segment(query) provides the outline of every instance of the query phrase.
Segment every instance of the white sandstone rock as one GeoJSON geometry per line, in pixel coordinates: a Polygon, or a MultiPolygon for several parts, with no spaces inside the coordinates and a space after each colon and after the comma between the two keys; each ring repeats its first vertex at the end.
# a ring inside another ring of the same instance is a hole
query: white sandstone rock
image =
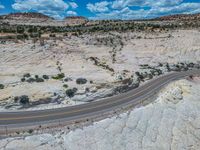
{"type": "Polygon", "coordinates": [[[54,135],[52,134],[36,135],[23,138],[9,138],[0,141],[0,146],[2,150],[14,149],[18,150],[25,149],[49,149],[84,150],[190,150],[196,150],[200,149],[200,95],[198,91],[200,87],[200,84],[184,80],[180,80],[169,85],[159,94],[157,99],[152,103],[146,106],[134,109],[128,113],[124,113],[120,115],[94,123],[95,124],[81,129],[77,129],[68,133],[63,132],[59,132],[54,135]]]}

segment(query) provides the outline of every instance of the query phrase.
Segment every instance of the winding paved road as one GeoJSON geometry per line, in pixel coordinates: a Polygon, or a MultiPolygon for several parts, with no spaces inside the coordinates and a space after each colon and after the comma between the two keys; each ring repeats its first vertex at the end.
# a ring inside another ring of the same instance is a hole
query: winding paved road
{"type": "Polygon", "coordinates": [[[177,79],[183,78],[190,75],[200,74],[200,70],[191,70],[184,72],[174,72],[157,78],[131,91],[115,96],[98,101],[92,102],[85,104],[69,107],[53,109],[45,110],[34,111],[16,112],[0,112],[0,132],[4,130],[15,128],[31,126],[37,125],[38,126],[42,124],[46,124],[46,125],[60,121],[72,122],[81,120],[84,118],[94,118],[95,116],[99,116],[103,114],[109,113],[117,109],[131,105],[135,106],[139,104],[146,99],[152,96],[156,93],[165,85],[174,80],[179,80],[177,79]]]}

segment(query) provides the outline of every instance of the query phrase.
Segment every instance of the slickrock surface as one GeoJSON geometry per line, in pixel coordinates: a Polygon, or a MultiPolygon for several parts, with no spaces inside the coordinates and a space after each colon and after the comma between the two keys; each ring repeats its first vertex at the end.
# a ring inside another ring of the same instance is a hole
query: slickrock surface
{"type": "Polygon", "coordinates": [[[158,96],[154,102],[143,107],[133,109],[132,111],[122,114],[118,116],[103,120],[87,127],[83,127],[83,129],[77,129],[68,133],[64,130],[54,134],[48,134],[36,135],[25,137],[4,139],[0,141],[0,146],[2,150],[6,150],[15,149],[15,150],[36,149],[82,150],[133,150],[185,150],[196,150],[200,149],[200,95],[199,91],[200,87],[200,78],[194,77],[196,78],[186,80],[186,79],[174,82],[164,88],[158,95],[158,96]]]}
{"type": "Polygon", "coordinates": [[[134,78],[137,71],[143,71],[140,66],[142,64],[157,65],[160,63],[166,63],[175,64],[179,62],[184,62],[188,63],[192,62],[196,63],[200,62],[200,32],[197,30],[174,30],[176,31],[156,32],[151,33],[145,32],[120,33],[116,32],[93,34],[95,35],[87,34],[78,37],[73,36],[58,38],[49,38],[36,41],[32,40],[18,41],[8,41],[0,45],[0,84],[2,84],[6,87],[0,91],[0,111],[6,111],[15,110],[21,108],[21,104],[18,107],[14,99],[17,96],[26,95],[30,98],[30,102],[37,103],[44,101],[44,105],[31,105],[31,109],[42,109],[74,105],[87,102],[101,97],[105,97],[111,93],[115,87],[121,85],[120,81],[126,79],[134,78]],[[29,73],[33,79],[37,74],[40,78],[44,75],[48,75],[50,79],[43,82],[32,82],[34,83],[22,82],[21,80],[26,73],[29,73]],[[71,99],[65,95],[67,88],[63,87],[64,83],[68,85],[68,89],[77,88],[77,95],[71,99]],[[60,73],[64,73],[66,77],[60,80],[55,80],[51,78],[60,73]],[[78,78],[83,78],[87,79],[87,83],[82,85],[75,84],[78,78]],[[68,82],[62,81],[66,78],[70,78],[68,82]],[[51,102],[47,101],[52,98],[51,102]]]}

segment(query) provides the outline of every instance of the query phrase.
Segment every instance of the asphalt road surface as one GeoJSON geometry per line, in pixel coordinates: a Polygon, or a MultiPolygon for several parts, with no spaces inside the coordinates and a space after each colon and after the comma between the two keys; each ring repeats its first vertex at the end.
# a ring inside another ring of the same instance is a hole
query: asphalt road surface
{"type": "Polygon", "coordinates": [[[73,122],[85,118],[89,119],[102,114],[111,112],[117,109],[131,105],[137,105],[146,99],[152,96],[156,93],[165,85],[171,82],[171,81],[180,79],[190,75],[200,75],[200,70],[192,70],[184,72],[174,72],[157,78],[152,80],[140,87],[126,93],[125,93],[98,101],[92,102],[85,104],[68,107],[54,109],[44,110],[33,111],[5,112],[0,112],[0,130],[4,130],[6,126],[6,128],[16,128],[24,126],[29,126],[54,123],[61,120],[64,120],[68,122],[73,122]]]}

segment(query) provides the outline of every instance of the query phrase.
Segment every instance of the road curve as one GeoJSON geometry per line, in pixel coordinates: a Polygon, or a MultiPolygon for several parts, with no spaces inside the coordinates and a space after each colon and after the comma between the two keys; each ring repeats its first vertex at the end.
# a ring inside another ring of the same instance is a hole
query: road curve
{"type": "Polygon", "coordinates": [[[136,105],[142,102],[143,100],[148,98],[153,95],[157,92],[165,85],[174,80],[179,80],[177,79],[183,78],[190,75],[195,75],[200,74],[200,70],[189,70],[191,71],[181,72],[175,72],[164,75],[152,80],[140,87],[126,93],[125,93],[98,101],[92,102],[85,104],[69,107],[53,109],[45,110],[17,112],[0,112],[0,131],[6,128],[16,128],[24,126],[29,126],[45,124],[56,122],[59,120],[64,120],[68,122],[72,122],[76,121],[81,120],[84,118],[91,118],[95,116],[97,116],[104,113],[108,113],[119,108],[131,105],[136,105]]]}

